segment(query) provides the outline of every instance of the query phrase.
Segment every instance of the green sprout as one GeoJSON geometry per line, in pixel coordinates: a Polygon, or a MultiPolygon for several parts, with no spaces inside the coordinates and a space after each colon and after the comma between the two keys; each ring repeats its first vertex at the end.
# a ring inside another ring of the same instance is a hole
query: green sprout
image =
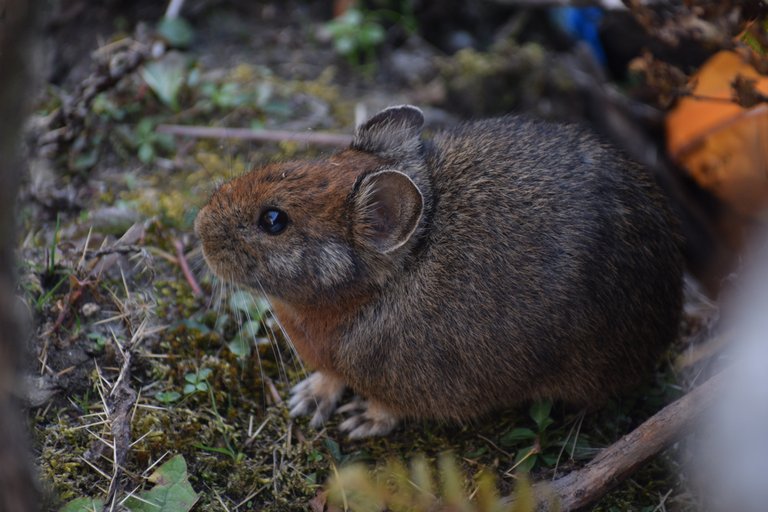
{"type": "Polygon", "coordinates": [[[186,382],[183,389],[184,395],[190,395],[199,392],[209,392],[209,385],[207,382],[208,377],[212,374],[212,370],[208,368],[202,368],[195,372],[187,373],[184,378],[186,382]]]}

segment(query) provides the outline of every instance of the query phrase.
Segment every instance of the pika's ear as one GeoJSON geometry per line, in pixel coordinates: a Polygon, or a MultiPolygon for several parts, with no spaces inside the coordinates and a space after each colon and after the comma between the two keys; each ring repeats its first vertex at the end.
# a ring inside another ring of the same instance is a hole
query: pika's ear
{"type": "Polygon", "coordinates": [[[378,113],[357,128],[351,146],[351,148],[375,154],[389,159],[398,160],[411,157],[418,151],[421,145],[421,132],[424,122],[424,116],[420,109],[411,105],[401,105],[387,108],[378,113]]]}
{"type": "Polygon", "coordinates": [[[355,234],[380,253],[387,254],[403,246],[413,234],[421,218],[424,200],[422,194],[412,180],[402,172],[391,170],[384,170],[364,176],[358,184],[354,197],[355,234]]]}

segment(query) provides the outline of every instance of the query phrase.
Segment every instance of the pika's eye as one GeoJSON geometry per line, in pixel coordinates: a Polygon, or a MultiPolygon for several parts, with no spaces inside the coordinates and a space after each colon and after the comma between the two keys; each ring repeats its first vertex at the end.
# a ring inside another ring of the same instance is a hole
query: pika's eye
{"type": "Polygon", "coordinates": [[[270,208],[263,211],[260,216],[258,223],[259,227],[268,234],[275,235],[281,233],[287,226],[289,220],[287,214],[281,210],[274,208],[270,208]]]}

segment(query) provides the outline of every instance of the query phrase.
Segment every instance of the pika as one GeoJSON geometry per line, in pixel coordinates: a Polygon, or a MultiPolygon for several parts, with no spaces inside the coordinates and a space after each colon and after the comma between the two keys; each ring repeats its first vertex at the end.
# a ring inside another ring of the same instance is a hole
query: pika
{"type": "Polygon", "coordinates": [[[645,170],[583,128],[512,116],[466,123],[435,135],[430,141],[422,139],[423,114],[417,107],[405,105],[384,109],[357,128],[350,147],[322,159],[271,164],[251,171],[221,186],[197,215],[195,226],[208,265],[219,277],[265,294],[280,324],[313,373],[292,389],[291,415],[311,415],[311,426],[321,426],[335,411],[346,386],[365,399],[339,427],[353,438],[388,434],[402,418],[463,421],[524,401],[547,398],[583,405],[595,404],[641,380],[677,333],[682,297],[682,261],[677,225],[662,193],[645,170]]]}

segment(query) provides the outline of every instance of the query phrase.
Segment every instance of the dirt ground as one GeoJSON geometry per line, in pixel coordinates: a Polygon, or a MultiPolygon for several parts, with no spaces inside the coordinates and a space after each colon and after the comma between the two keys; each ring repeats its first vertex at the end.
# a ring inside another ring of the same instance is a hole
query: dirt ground
{"type": "MultiPolygon", "coordinates": [[[[554,119],[579,120],[603,129],[580,79],[595,66],[583,49],[553,29],[548,15],[488,1],[447,14],[425,1],[400,11],[372,1],[370,24],[382,27],[383,37],[370,54],[365,42],[355,42],[370,59],[357,64],[339,55],[328,27],[335,6],[328,2],[261,2],[187,1],[182,13],[191,26],[191,40],[172,27],[158,56],[123,74],[119,71],[131,57],[158,43],[153,32],[166,7],[158,2],[51,0],[39,62],[42,89],[30,127],[30,168],[20,199],[21,292],[30,324],[30,364],[25,393],[36,458],[46,493],[45,510],[59,510],[72,500],[88,498],[140,509],[127,498],[149,491],[158,481],[146,479],[159,465],[177,455],[184,456],[187,482],[199,497],[194,510],[324,510],[324,485],[339,467],[361,461],[374,471],[390,458],[407,462],[420,453],[432,464],[446,450],[454,455],[465,478],[464,491],[471,495],[482,471],[495,475],[501,494],[511,493],[521,468],[542,481],[576,468],[682,393],[685,387],[673,362],[692,335],[709,322],[711,310],[689,308],[681,343],[671,349],[648,384],[596,411],[577,411],[560,404],[530,404],[464,425],[408,423],[386,438],[350,442],[339,432],[337,419],[318,432],[289,416],[285,403],[289,390],[306,372],[283,342],[261,300],[215,282],[206,270],[192,226],[195,215],[216,185],[262,162],[327,153],[334,148],[301,141],[264,142],[233,139],[194,139],[157,133],[158,124],[175,124],[350,134],[357,117],[391,104],[414,103],[424,107],[429,131],[462,119],[516,110],[554,119]],[[46,145],[38,144],[59,109],[82,96],[81,84],[107,73],[118,77],[69,119],[77,129],[46,145]]],[[[684,484],[677,447],[661,454],[595,505],[595,510],[695,510],[697,503],[684,484]]],[[[609,55],[605,79],[628,89],[618,50],[609,55]]],[[[705,57],[693,51],[686,55],[694,67],[705,57]]],[[[370,29],[365,20],[354,25],[355,33],[370,29]]],[[[649,144],[659,134],[649,129],[649,144]]],[[[483,318],[456,319],[475,323],[483,318]]]]}

